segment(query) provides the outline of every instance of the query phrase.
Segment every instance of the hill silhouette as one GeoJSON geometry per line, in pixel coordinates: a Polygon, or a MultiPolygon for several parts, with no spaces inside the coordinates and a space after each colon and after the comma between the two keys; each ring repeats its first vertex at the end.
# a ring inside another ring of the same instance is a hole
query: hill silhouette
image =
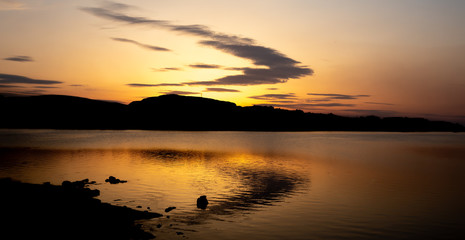
{"type": "Polygon", "coordinates": [[[17,97],[0,97],[0,110],[2,114],[0,121],[0,128],[40,128],[63,129],[135,129],[158,130],[219,130],[242,131],[442,131],[461,132],[465,131],[465,127],[459,124],[441,121],[432,121],[421,118],[392,117],[384,118],[375,116],[353,117],[346,117],[330,114],[306,113],[300,110],[286,110],[265,106],[240,107],[233,103],[205,98],[174,95],[165,95],[147,98],[140,101],[135,101],[127,105],[117,103],[70,96],[56,95],[43,95],[41,96],[17,97]]]}

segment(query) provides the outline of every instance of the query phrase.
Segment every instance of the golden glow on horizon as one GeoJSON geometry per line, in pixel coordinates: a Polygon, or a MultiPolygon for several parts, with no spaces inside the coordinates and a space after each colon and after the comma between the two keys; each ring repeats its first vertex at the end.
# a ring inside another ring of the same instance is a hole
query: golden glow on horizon
{"type": "Polygon", "coordinates": [[[261,68],[266,66],[255,66],[251,61],[211,47],[201,46],[198,42],[206,39],[202,37],[155,27],[133,25],[104,19],[79,10],[83,7],[100,7],[93,1],[34,2],[25,0],[22,9],[0,9],[0,31],[6,33],[0,40],[2,48],[0,73],[22,76],[34,79],[62,81],[62,84],[45,88],[20,83],[13,87],[0,85],[0,92],[73,95],[96,99],[113,100],[125,103],[173,91],[192,92],[196,95],[234,102],[239,105],[272,104],[284,108],[292,102],[307,111],[337,113],[347,115],[365,115],[371,112],[407,116],[434,116],[455,119],[465,116],[464,56],[465,35],[459,22],[465,21],[462,11],[465,7],[463,3],[424,3],[420,1],[379,3],[357,0],[350,4],[322,1],[303,2],[299,1],[239,1],[233,5],[215,1],[206,1],[194,4],[185,0],[181,4],[140,1],[130,2],[137,7],[120,10],[125,14],[159,20],[167,20],[172,24],[205,26],[216,32],[255,39],[257,45],[272,49],[314,70],[314,75],[289,80],[282,84],[247,85],[131,87],[126,84],[177,84],[195,81],[210,81],[230,75],[240,75],[241,71],[221,69],[243,67],[261,68]],[[354,95],[369,95],[369,97],[349,99],[327,99],[306,95],[310,93],[354,95]],[[292,94],[296,98],[271,101],[249,98],[266,94],[292,94]],[[148,45],[166,48],[172,51],[153,51],[129,42],[116,41],[111,38],[124,38],[148,45]],[[31,56],[33,62],[18,62],[4,60],[13,56],[31,56]],[[193,64],[218,64],[220,69],[204,69],[188,67],[193,64]],[[233,89],[241,92],[210,92],[205,90],[210,87],[233,89]],[[166,68],[177,68],[178,70],[159,71],[166,68]]]}

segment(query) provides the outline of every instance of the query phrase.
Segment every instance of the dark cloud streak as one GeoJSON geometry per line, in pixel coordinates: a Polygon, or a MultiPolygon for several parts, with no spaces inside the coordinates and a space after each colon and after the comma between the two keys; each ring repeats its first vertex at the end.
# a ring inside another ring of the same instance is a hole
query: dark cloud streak
{"type": "Polygon", "coordinates": [[[112,40],[122,42],[126,42],[131,43],[143,48],[155,51],[171,51],[171,50],[166,48],[150,45],[141,43],[134,40],[123,38],[111,38],[112,40]]]}
{"type": "Polygon", "coordinates": [[[103,8],[95,7],[83,7],[79,9],[83,11],[92,14],[92,15],[110,20],[135,25],[142,25],[149,26],[157,28],[161,28],[179,33],[192,35],[197,36],[204,37],[217,40],[239,42],[248,44],[253,43],[253,40],[249,38],[245,38],[233,35],[229,35],[215,32],[208,28],[207,26],[195,24],[193,25],[178,25],[172,24],[168,21],[162,20],[156,20],[150,19],[143,17],[135,17],[124,14],[116,11],[117,9],[108,8],[104,6],[103,8]]]}
{"type": "Polygon", "coordinates": [[[382,110],[364,109],[344,109],[346,110],[341,110],[339,111],[346,112],[350,112],[356,115],[366,115],[364,116],[371,115],[382,116],[386,117],[389,116],[393,116],[399,114],[399,112],[388,110],[382,110]]]}
{"type": "Polygon", "coordinates": [[[165,91],[161,93],[168,95],[170,94],[183,95],[190,95],[201,94],[197,92],[181,91],[165,91]]]}
{"type": "Polygon", "coordinates": [[[104,1],[103,4],[105,8],[114,10],[116,11],[121,10],[125,10],[135,8],[134,6],[126,4],[120,3],[109,1],[104,1]]]}
{"type": "Polygon", "coordinates": [[[294,79],[313,74],[313,70],[309,69],[309,68],[297,66],[298,62],[280,53],[273,49],[261,46],[255,45],[232,44],[216,41],[201,41],[200,44],[205,46],[209,46],[241,58],[249,59],[256,65],[266,66],[269,68],[242,68],[243,74],[239,75],[231,75],[211,81],[202,81],[185,83],[189,85],[249,85],[270,84],[283,83],[290,79],[294,79]]]}
{"type": "Polygon", "coordinates": [[[352,104],[334,103],[319,103],[315,104],[307,103],[292,103],[290,104],[268,104],[275,107],[279,107],[291,109],[312,109],[316,107],[351,107],[356,106],[352,104]]]}
{"type": "Polygon", "coordinates": [[[249,59],[253,61],[255,65],[272,66],[291,66],[300,62],[298,62],[289,58],[273,49],[261,46],[255,45],[248,45],[236,43],[223,42],[217,41],[201,41],[200,44],[206,46],[212,47],[242,58],[249,59]]]}
{"type": "Polygon", "coordinates": [[[16,75],[4,74],[0,74],[0,84],[37,84],[41,85],[60,84],[64,82],[58,81],[48,80],[44,80],[32,79],[27,77],[16,75]]]}
{"type": "Polygon", "coordinates": [[[4,84],[0,84],[0,88],[24,88],[22,86],[8,85],[4,84]]]}
{"type": "Polygon", "coordinates": [[[35,61],[29,56],[16,56],[12,57],[4,58],[3,60],[19,62],[30,62],[35,61]]]}
{"type": "Polygon", "coordinates": [[[159,72],[174,71],[182,71],[182,69],[181,68],[171,67],[168,67],[164,68],[152,68],[151,67],[152,71],[159,72]]]}
{"type": "Polygon", "coordinates": [[[373,102],[365,102],[366,104],[381,105],[392,106],[395,104],[387,103],[373,102]]]}
{"type": "Polygon", "coordinates": [[[267,94],[255,96],[250,96],[249,98],[255,99],[258,100],[284,100],[293,99],[297,99],[295,95],[296,94],[291,93],[289,94],[267,94]]]}
{"type": "Polygon", "coordinates": [[[52,86],[37,86],[33,88],[40,89],[56,89],[60,87],[52,86]]]}
{"type": "Polygon", "coordinates": [[[195,64],[187,65],[192,68],[211,69],[221,69],[222,67],[223,66],[213,64],[209,64],[199,63],[197,64],[195,64]]]}
{"type": "Polygon", "coordinates": [[[22,96],[22,97],[26,96],[30,96],[41,95],[46,93],[46,91],[39,89],[33,89],[33,90],[15,91],[11,91],[1,92],[0,95],[1,95],[9,97],[13,97],[22,96]]]}
{"type": "Polygon", "coordinates": [[[131,84],[126,84],[127,86],[134,87],[157,87],[174,86],[185,86],[182,84],[169,83],[155,84],[145,84],[133,83],[129,83],[131,84]]]}
{"type": "Polygon", "coordinates": [[[207,88],[203,91],[206,92],[241,92],[238,90],[234,89],[218,88],[207,88]]]}
{"type": "Polygon", "coordinates": [[[286,82],[290,79],[294,79],[313,74],[313,70],[304,66],[299,66],[300,62],[288,57],[274,49],[255,44],[255,40],[238,36],[216,32],[206,26],[197,24],[191,25],[179,25],[163,20],[155,20],[142,17],[136,17],[121,13],[108,8],[98,8],[86,7],[80,9],[95,16],[110,20],[134,25],[149,26],[156,28],[160,28],[179,33],[202,37],[205,39],[199,42],[200,45],[214,48],[218,50],[244,59],[251,60],[255,65],[268,67],[266,68],[251,68],[233,69],[244,71],[239,75],[232,75],[210,81],[185,82],[188,85],[200,85],[204,86],[219,85],[248,85],[271,84],[282,83],[286,82]]]}
{"type": "Polygon", "coordinates": [[[333,99],[342,100],[352,100],[364,97],[370,97],[370,95],[355,95],[337,94],[330,93],[330,94],[312,93],[307,93],[307,95],[312,96],[322,97],[326,97],[326,99],[330,99],[335,100],[333,99]]]}

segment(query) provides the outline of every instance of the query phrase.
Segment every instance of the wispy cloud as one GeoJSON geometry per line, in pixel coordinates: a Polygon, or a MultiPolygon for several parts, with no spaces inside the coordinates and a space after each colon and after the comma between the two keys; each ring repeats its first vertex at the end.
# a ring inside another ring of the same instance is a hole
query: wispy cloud
{"type": "Polygon", "coordinates": [[[15,56],[11,57],[5,58],[3,59],[9,61],[24,62],[28,62],[35,61],[29,56],[15,56]]]}
{"type": "Polygon", "coordinates": [[[172,51],[169,49],[157,46],[150,45],[141,43],[134,40],[123,38],[111,38],[111,39],[116,41],[123,42],[131,43],[143,48],[154,51],[172,51]]]}
{"type": "MultiPolygon", "coordinates": [[[[302,98],[297,96],[293,93],[289,93],[287,94],[266,94],[255,96],[251,96],[248,98],[264,101],[266,102],[260,105],[271,105],[271,106],[289,109],[298,109],[306,111],[313,110],[324,110],[330,108],[340,108],[337,110],[343,109],[352,108],[358,105],[349,102],[352,100],[361,98],[370,97],[370,95],[352,95],[346,94],[324,93],[309,93],[306,95],[317,97],[319,97],[314,99],[302,98]]],[[[268,90],[276,90],[272,88],[268,90]]]]}
{"type": "Polygon", "coordinates": [[[268,105],[271,105],[275,107],[278,107],[290,109],[310,110],[321,107],[326,107],[324,108],[331,107],[351,107],[355,106],[354,104],[336,103],[298,103],[280,104],[276,104],[272,103],[268,105]]]}
{"type": "Polygon", "coordinates": [[[40,89],[55,89],[60,87],[52,86],[37,86],[33,88],[40,89]]]}
{"type": "Polygon", "coordinates": [[[219,88],[207,88],[203,91],[206,92],[240,92],[240,91],[235,89],[219,88]]]}
{"type": "Polygon", "coordinates": [[[207,26],[194,24],[195,25],[181,25],[173,24],[169,21],[161,20],[156,20],[143,17],[133,16],[128,15],[117,11],[119,10],[111,7],[107,4],[102,7],[84,7],[80,8],[81,10],[91,14],[95,16],[103,18],[114,21],[121,22],[134,25],[144,25],[168,30],[180,33],[209,38],[211,39],[231,41],[247,43],[253,42],[253,39],[245,38],[233,35],[229,35],[215,32],[208,28],[207,26]]]}
{"type": "Polygon", "coordinates": [[[392,106],[395,104],[387,103],[373,102],[363,102],[367,104],[380,105],[392,106]]]}
{"type": "MultiPolygon", "coordinates": [[[[348,94],[326,93],[308,93],[307,96],[312,96],[312,99],[300,97],[293,93],[287,93],[285,94],[266,94],[254,96],[250,96],[249,98],[260,100],[261,103],[256,105],[263,106],[272,106],[278,108],[293,110],[297,109],[309,112],[317,111],[318,112],[326,112],[330,111],[339,114],[354,116],[365,116],[369,115],[386,116],[394,116],[397,112],[389,110],[369,109],[363,109],[357,108],[358,104],[354,104],[352,100],[369,97],[372,95],[360,94],[348,94]]],[[[370,102],[365,102],[365,104],[386,105],[388,106],[393,104],[386,103],[370,102]]],[[[268,90],[278,90],[274,88],[268,88],[268,90]]]]}
{"type": "Polygon", "coordinates": [[[30,96],[46,94],[46,91],[41,89],[34,89],[30,90],[25,90],[7,91],[2,91],[0,94],[1,95],[10,97],[25,96],[30,96]]]}
{"type": "Polygon", "coordinates": [[[267,94],[255,96],[250,96],[249,98],[260,100],[284,100],[293,99],[297,99],[297,98],[294,93],[290,93],[288,94],[267,94]]]}
{"type": "Polygon", "coordinates": [[[246,67],[225,67],[222,69],[226,70],[235,71],[243,71],[247,69],[246,67]]]}
{"type": "Polygon", "coordinates": [[[196,64],[187,65],[192,68],[211,69],[218,69],[222,68],[222,66],[213,64],[198,63],[196,64]]]}
{"type": "Polygon", "coordinates": [[[64,83],[60,81],[46,80],[33,79],[26,77],[17,75],[3,74],[0,73],[0,84],[37,84],[42,85],[59,84],[64,83]]]}
{"type": "Polygon", "coordinates": [[[175,86],[184,86],[184,84],[169,83],[153,84],[147,84],[133,83],[129,83],[131,84],[126,84],[127,86],[134,87],[158,87],[175,86]]]}
{"type": "Polygon", "coordinates": [[[298,66],[300,62],[296,61],[273,49],[263,46],[248,44],[242,44],[217,41],[201,41],[200,44],[205,46],[209,46],[221,51],[231,54],[238,57],[250,60],[256,65],[269,67],[267,68],[243,68],[243,74],[237,75],[231,75],[211,81],[204,81],[185,83],[189,85],[249,85],[270,84],[283,83],[290,79],[294,79],[313,74],[313,70],[306,67],[298,66]]]}
{"type": "Polygon", "coordinates": [[[25,4],[19,1],[15,0],[0,0],[0,11],[18,10],[21,10],[25,8],[25,4]]]}
{"type": "Polygon", "coordinates": [[[181,71],[182,69],[183,68],[171,67],[168,67],[164,68],[152,68],[151,67],[152,71],[159,72],[174,71],[181,71]]]}
{"type": "Polygon", "coordinates": [[[370,95],[351,95],[343,94],[325,93],[324,94],[318,93],[307,93],[307,95],[311,96],[324,97],[325,99],[334,100],[351,100],[358,99],[364,97],[370,97],[370,95]]]}
{"type": "Polygon", "coordinates": [[[23,86],[19,86],[4,84],[0,84],[0,88],[23,88],[23,86]]]}
{"type": "Polygon", "coordinates": [[[184,95],[192,95],[201,94],[198,92],[182,91],[165,91],[161,93],[169,95],[168,94],[184,95]]]}
{"type": "Polygon", "coordinates": [[[266,94],[254,96],[250,96],[249,98],[260,100],[264,103],[258,105],[266,106],[270,106],[292,110],[297,109],[305,111],[326,111],[329,109],[335,109],[332,111],[338,111],[342,109],[352,108],[358,105],[345,101],[347,101],[363,97],[367,97],[370,95],[358,95],[336,94],[317,94],[311,93],[307,95],[323,97],[325,98],[315,99],[302,98],[297,96],[293,93],[288,93],[286,94],[266,94]]]}
{"type": "Polygon", "coordinates": [[[271,104],[272,104],[272,105],[277,103],[280,104],[297,104],[295,100],[270,100],[266,103],[271,104]]]}
{"type": "Polygon", "coordinates": [[[119,11],[131,9],[135,8],[134,6],[126,4],[110,1],[103,1],[102,3],[105,8],[110,9],[117,11],[119,11]]]}
{"type": "Polygon", "coordinates": [[[350,115],[362,116],[366,116],[371,115],[387,117],[388,116],[394,116],[398,114],[399,114],[399,112],[388,110],[384,110],[366,109],[346,109],[342,110],[339,111],[343,112],[348,112],[352,114],[350,115]]]}
{"type": "Polygon", "coordinates": [[[150,19],[145,17],[131,16],[111,8],[105,7],[89,7],[81,8],[81,10],[101,18],[133,25],[143,25],[166,30],[178,33],[200,37],[204,39],[198,43],[202,46],[211,47],[220,51],[245,59],[250,60],[257,66],[264,66],[267,68],[250,68],[234,69],[242,71],[242,74],[232,75],[209,81],[186,82],[187,85],[201,85],[205,86],[216,85],[248,85],[271,84],[282,83],[286,82],[290,79],[294,79],[313,74],[313,70],[304,66],[299,66],[300,62],[288,57],[274,49],[256,44],[255,40],[239,36],[217,32],[212,30],[207,26],[195,24],[193,25],[180,25],[164,20],[150,19]]]}

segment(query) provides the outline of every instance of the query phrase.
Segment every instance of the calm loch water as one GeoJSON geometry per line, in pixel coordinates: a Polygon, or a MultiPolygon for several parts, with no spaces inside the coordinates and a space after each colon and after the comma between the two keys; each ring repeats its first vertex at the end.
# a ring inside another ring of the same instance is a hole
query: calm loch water
{"type": "Polygon", "coordinates": [[[0,176],[33,183],[49,182],[60,185],[63,180],[79,180],[87,178],[98,182],[90,187],[100,189],[102,201],[138,209],[164,213],[164,217],[142,222],[145,230],[150,231],[160,239],[417,239],[465,239],[465,134],[443,133],[360,133],[326,132],[289,133],[243,132],[106,131],[36,130],[0,130],[0,176]],[[205,194],[210,202],[206,210],[196,209],[196,198],[205,194]],[[123,184],[111,185],[103,181],[111,175],[129,182],[123,184]],[[173,206],[177,209],[165,214],[164,209],[173,206]]]}

